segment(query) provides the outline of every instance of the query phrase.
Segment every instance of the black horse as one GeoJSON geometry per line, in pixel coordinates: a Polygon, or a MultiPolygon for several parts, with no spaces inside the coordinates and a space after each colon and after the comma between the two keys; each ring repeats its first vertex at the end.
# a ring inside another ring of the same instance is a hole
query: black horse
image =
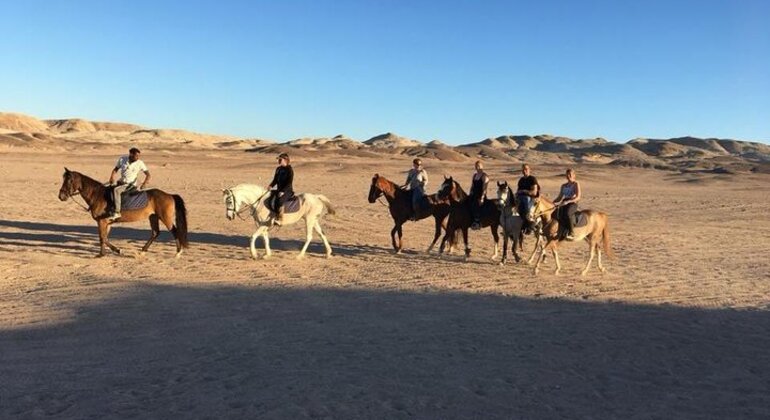
{"type": "MultiPolygon", "coordinates": [[[[459,184],[450,177],[446,177],[437,195],[439,199],[450,204],[450,210],[445,235],[440,247],[439,254],[443,253],[447,240],[455,237],[455,230],[461,229],[465,246],[465,254],[466,260],[470,255],[471,250],[468,246],[468,230],[473,223],[474,219],[471,208],[471,202],[466,194],[459,184]]],[[[481,227],[490,227],[491,232],[495,243],[495,249],[492,259],[496,259],[499,248],[499,238],[498,229],[500,222],[500,211],[493,200],[486,200],[482,206],[480,223],[481,227]]]]}

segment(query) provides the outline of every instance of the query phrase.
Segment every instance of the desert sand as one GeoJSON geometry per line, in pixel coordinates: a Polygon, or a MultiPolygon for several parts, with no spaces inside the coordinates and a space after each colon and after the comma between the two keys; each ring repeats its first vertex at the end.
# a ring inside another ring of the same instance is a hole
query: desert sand
{"type": "MultiPolygon", "coordinates": [[[[115,226],[110,237],[125,253],[99,259],[95,222],[76,204],[57,200],[64,166],[105,181],[125,141],[86,142],[72,133],[67,147],[5,145],[0,154],[0,418],[225,418],[770,418],[770,218],[770,174],[663,170],[590,162],[532,158],[533,169],[547,194],[555,195],[567,164],[576,168],[585,192],[581,207],[609,212],[615,260],[605,261],[609,272],[578,275],[588,254],[585,243],[568,244],[561,251],[563,273],[555,277],[551,259],[537,278],[525,263],[502,266],[490,259],[494,245],[488,230],[470,232],[471,260],[453,254],[442,259],[423,253],[432,238],[431,220],[406,224],[404,254],[391,252],[389,233],[392,223],[385,206],[365,200],[374,172],[402,182],[411,160],[409,155],[325,154],[304,149],[294,161],[296,191],[325,193],[338,211],[322,221],[335,253],[327,260],[317,236],[305,260],[294,260],[305,236],[302,227],[286,226],[272,233],[273,259],[251,261],[247,248],[253,222],[226,219],[220,189],[244,182],[268,184],[275,165],[274,155],[227,148],[143,144],[143,157],[153,175],[153,186],[183,196],[189,210],[191,248],[174,260],[174,246],[166,230],[144,258],[137,253],[149,234],[148,223],[115,226]]],[[[444,173],[456,176],[468,188],[474,159],[425,160],[434,192],[444,173]]],[[[485,159],[492,180],[517,180],[519,161],[485,159]]]]}

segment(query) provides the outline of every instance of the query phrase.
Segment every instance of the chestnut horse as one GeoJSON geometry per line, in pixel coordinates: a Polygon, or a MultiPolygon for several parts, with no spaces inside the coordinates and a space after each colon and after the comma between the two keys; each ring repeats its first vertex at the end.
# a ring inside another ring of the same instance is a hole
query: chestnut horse
{"type": "MultiPolygon", "coordinates": [[[[375,203],[379,197],[384,196],[388,203],[389,210],[395,225],[391,231],[392,244],[395,251],[400,254],[402,247],[402,225],[409,220],[412,214],[412,192],[401,188],[393,182],[382,176],[375,174],[372,179],[368,199],[369,203],[375,203]]],[[[429,208],[417,215],[418,220],[433,216],[435,224],[434,238],[426,253],[431,252],[441,234],[442,227],[446,228],[446,220],[449,213],[450,206],[439,201],[434,194],[426,196],[429,208]]],[[[454,241],[450,239],[450,249],[454,241]]]]}
{"type": "MultiPolygon", "coordinates": [[[[473,222],[473,216],[470,208],[471,203],[468,196],[463,190],[458,182],[454,181],[452,177],[446,177],[437,194],[439,200],[450,203],[450,211],[446,229],[446,233],[440,247],[440,254],[443,252],[447,238],[453,238],[457,229],[461,230],[465,246],[465,255],[466,261],[470,254],[471,250],[468,246],[468,230],[473,222]]],[[[499,247],[499,238],[498,229],[500,222],[500,212],[493,200],[486,199],[482,207],[480,223],[481,227],[490,227],[491,232],[495,243],[494,253],[491,258],[496,259],[499,247]]]]}
{"type": "MultiPolygon", "coordinates": [[[[610,236],[608,225],[608,215],[602,212],[589,210],[580,211],[587,219],[587,223],[581,227],[574,227],[574,237],[573,241],[586,240],[590,250],[590,255],[581,275],[586,274],[595,255],[597,255],[597,265],[601,272],[605,272],[606,268],[602,264],[600,242],[609,258],[614,256],[611,249],[610,236]]],[[[557,247],[566,240],[560,236],[559,231],[558,221],[554,214],[558,206],[541,195],[536,201],[528,217],[531,222],[540,217],[543,223],[543,232],[546,239],[546,243],[534,268],[534,275],[538,274],[540,265],[544,259],[547,251],[551,250],[555,260],[556,266],[555,274],[559,274],[561,267],[558,256],[557,247]]]]}
{"type": "Polygon", "coordinates": [[[146,190],[147,198],[147,204],[142,208],[122,211],[120,219],[108,220],[108,189],[101,183],[80,173],[65,168],[62,185],[59,192],[59,200],[64,201],[73,196],[79,194],[88,205],[87,209],[97,223],[100,243],[100,251],[98,256],[106,256],[106,247],[116,254],[120,254],[121,250],[110,243],[108,237],[112,223],[122,223],[139,221],[148,217],[152,231],[150,238],[142,248],[142,253],[146,252],[160,233],[159,222],[161,220],[175,238],[177,251],[175,257],[180,257],[183,249],[188,247],[186,211],[183,199],[178,195],[171,195],[157,189],[146,190]]]}

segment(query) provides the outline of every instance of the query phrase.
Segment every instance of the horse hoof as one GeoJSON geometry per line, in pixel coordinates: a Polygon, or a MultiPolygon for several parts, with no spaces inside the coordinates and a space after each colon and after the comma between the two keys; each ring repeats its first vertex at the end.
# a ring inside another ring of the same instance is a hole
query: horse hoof
{"type": "Polygon", "coordinates": [[[558,276],[560,274],[560,270],[555,270],[554,273],[554,275],[558,276]]]}
{"type": "Polygon", "coordinates": [[[102,258],[106,256],[106,254],[100,253],[96,255],[95,258],[102,258]]]}
{"type": "Polygon", "coordinates": [[[606,273],[607,269],[605,267],[601,267],[600,269],[601,273],[606,273]]]}
{"type": "Polygon", "coordinates": [[[297,255],[296,258],[297,260],[301,260],[304,259],[304,255],[300,254],[301,255],[297,255]]]}
{"type": "Polygon", "coordinates": [[[271,254],[266,254],[262,256],[261,259],[265,260],[270,258],[271,256],[271,254]]]}
{"type": "Polygon", "coordinates": [[[181,257],[182,253],[181,250],[179,253],[178,251],[175,255],[175,258],[178,259],[181,257]]]}
{"type": "Polygon", "coordinates": [[[499,262],[500,267],[501,266],[504,266],[505,265],[505,261],[503,261],[499,262]]]}

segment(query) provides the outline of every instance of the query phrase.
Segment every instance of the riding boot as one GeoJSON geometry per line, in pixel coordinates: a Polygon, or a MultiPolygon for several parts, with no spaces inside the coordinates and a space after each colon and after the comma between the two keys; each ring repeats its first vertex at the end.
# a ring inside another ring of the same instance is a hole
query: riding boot
{"type": "Polygon", "coordinates": [[[276,214],[275,224],[281,225],[283,221],[284,211],[284,206],[282,205],[280,205],[276,214]]]}
{"type": "Polygon", "coordinates": [[[565,240],[571,241],[575,239],[574,234],[574,222],[571,217],[569,219],[568,228],[568,232],[566,236],[565,235],[565,240]]]}

